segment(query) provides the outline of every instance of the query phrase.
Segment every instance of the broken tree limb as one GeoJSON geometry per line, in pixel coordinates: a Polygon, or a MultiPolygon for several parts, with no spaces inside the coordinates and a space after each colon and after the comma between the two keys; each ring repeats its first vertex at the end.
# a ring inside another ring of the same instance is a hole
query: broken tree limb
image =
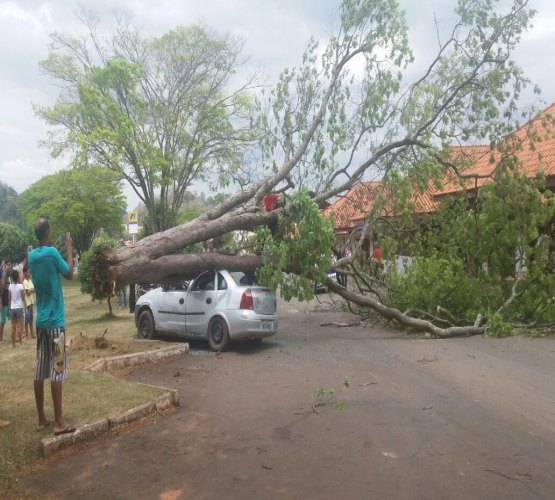
{"type": "Polygon", "coordinates": [[[320,326],[333,326],[337,328],[344,328],[349,327],[360,326],[361,325],[361,321],[355,321],[353,322],[326,322],[321,324],[320,326]]]}
{"type": "Polygon", "coordinates": [[[328,277],[325,282],[329,290],[339,295],[345,299],[364,307],[369,307],[384,317],[391,320],[395,320],[404,325],[412,327],[429,333],[433,336],[439,338],[460,337],[484,334],[485,328],[483,324],[483,318],[479,315],[474,325],[462,326],[454,326],[446,328],[441,328],[428,321],[408,316],[404,314],[400,311],[391,307],[387,306],[370,296],[366,296],[355,293],[345,288],[328,277]]]}

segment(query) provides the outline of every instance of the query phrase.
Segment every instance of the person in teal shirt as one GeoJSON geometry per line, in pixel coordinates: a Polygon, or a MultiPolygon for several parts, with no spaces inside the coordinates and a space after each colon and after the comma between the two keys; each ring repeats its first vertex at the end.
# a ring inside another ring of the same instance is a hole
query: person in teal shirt
{"type": "Polygon", "coordinates": [[[30,252],[28,258],[28,265],[33,276],[36,294],[37,314],[36,325],[37,347],[36,366],[34,384],[35,399],[39,420],[37,430],[41,430],[51,425],[44,412],[44,380],[50,378],[55,420],[54,427],[54,434],[58,435],[76,431],[75,427],[63,419],[62,412],[62,383],[67,376],[66,354],[65,347],[65,315],[63,294],[60,276],[71,280],[73,276],[72,258],[73,254],[73,243],[70,233],[67,233],[65,243],[67,258],[63,259],[58,249],[52,246],[50,225],[48,219],[40,217],[35,224],[35,233],[40,245],[30,252]]]}

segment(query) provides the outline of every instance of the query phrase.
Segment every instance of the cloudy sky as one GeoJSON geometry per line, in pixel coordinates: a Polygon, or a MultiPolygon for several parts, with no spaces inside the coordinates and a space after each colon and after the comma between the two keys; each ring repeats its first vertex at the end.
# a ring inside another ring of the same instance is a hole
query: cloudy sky
{"type": "MultiPolygon", "coordinates": [[[[79,2],[72,0],[0,0],[0,179],[20,192],[41,177],[64,167],[64,163],[50,159],[49,152],[37,143],[46,137],[46,126],[33,113],[32,104],[52,105],[57,97],[57,89],[51,80],[40,72],[38,62],[47,56],[49,34],[56,31],[78,35],[80,27],[75,15],[79,5],[95,11],[101,19],[111,19],[113,8],[134,13],[136,24],[152,35],[160,35],[179,24],[186,25],[200,21],[222,32],[226,31],[243,39],[250,68],[264,72],[271,80],[285,67],[297,64],[305,44],[310,36],[326,39],[337,19],[339,0],[83,0],[79,2]]],[[[530,0],[530,6],[537,11],[533,29],[524,35],[515,57],[530,78],[542,88],[542,99],[549,104],[555,101],[555,86],[552,82],[555,74],[555,57],[552,52],[555,45],[555,0],[530,0]]],[[[425,67],[431,59],[436,45],[434,16],[445,30],[451,25],[455,0],[399,0],[409,22],[411,44],[416,57],[415,66],[425,67]]],[[[524,103],[544,107],[528,93],[524,103]]],[[[137,200],[128,193],[129,204],[133,206],[137,200]]]]}

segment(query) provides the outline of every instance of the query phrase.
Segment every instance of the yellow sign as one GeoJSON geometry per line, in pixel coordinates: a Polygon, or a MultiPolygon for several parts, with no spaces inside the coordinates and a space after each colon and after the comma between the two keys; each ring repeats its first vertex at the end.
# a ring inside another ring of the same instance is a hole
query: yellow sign
{"type": "Polygon", "coordinates": [[[133,211],[128,214],[128,222],[131,223],[138,223],[138,213],[137,211],[133,211]]]}

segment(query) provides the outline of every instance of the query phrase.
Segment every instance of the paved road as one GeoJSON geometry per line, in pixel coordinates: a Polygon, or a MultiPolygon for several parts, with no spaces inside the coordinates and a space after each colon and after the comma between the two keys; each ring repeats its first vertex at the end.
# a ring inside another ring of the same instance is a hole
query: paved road
{"type": "Polygon", "coordinates": [[[401,334],[381,327],[338,328],[319,326],[324,322],[353,320],[348,314],[334,312],[306,313],[299,304],[281,304],[279,336],[258,346],[242,346],[221,355],[209,354],[200,343],[186,359],[138,370],[129,375],[130,379],[179,388],[181,407],[154,425],[142,427],[130,433],[93,442],[86,451],[56,461],[50,469],[27,478],[25,485],[62,498],[272,499],[555,499],[555,338],[536,338],[435,340],[401,334]],[[340,410],[329,404],[312,411],[312,393],[320,387],[335,388],[340,410]],[[347,376],[350,388],[341,385],[347,376]]]}

